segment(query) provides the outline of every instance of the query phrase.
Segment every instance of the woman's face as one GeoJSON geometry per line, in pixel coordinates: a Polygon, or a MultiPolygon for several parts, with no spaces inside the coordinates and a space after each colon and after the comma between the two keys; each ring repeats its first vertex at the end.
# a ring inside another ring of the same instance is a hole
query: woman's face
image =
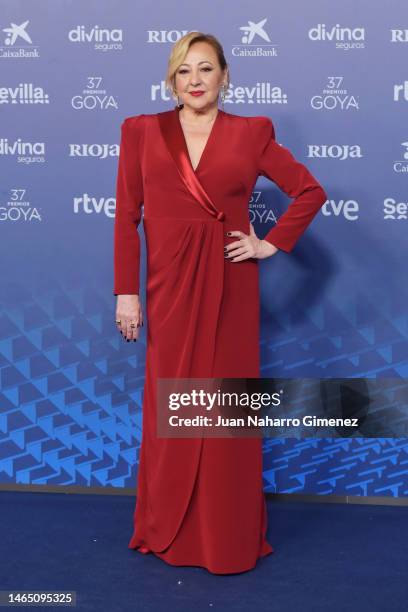
{"type": "Polygon", "coordinates": [[[175,75],[175,89],[179,98],[181,103],[196,110],[201,110],[217,102],[220,87],[224,82],[226,85],[226,69],[224,72],[220,67],[216,53],[212,46],[206,42],[197,42],[192,44],[187,53],[182,64],[177,69],[175,75]],[[199,95],[194,96],[191,92],[204,92],[199,95]]]}

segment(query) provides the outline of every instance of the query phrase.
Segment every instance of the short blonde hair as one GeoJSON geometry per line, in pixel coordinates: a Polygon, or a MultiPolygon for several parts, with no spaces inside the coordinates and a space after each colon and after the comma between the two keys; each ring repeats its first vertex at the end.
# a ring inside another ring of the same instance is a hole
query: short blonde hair
{"type": "Polygon", "coordinates": [[[197,42],[206,42],[212,46],[217,56],[221,68],[223,71],[227,67],[227,82],[226,86],[228,89],[229,83],[229,72],[222,45],[215,36],[196,31],[188,33],[178,40],[174,45],[171,52],[168,63],[168,68],[165,83],[166,87],[175,95],[175,74],[178,68],[183,62],[191,45],[197,42]]]}

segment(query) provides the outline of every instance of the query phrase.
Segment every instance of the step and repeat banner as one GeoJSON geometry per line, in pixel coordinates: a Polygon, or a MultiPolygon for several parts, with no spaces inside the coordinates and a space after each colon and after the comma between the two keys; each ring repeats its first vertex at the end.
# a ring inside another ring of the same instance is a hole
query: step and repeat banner
{"type": "MultiPolygon", "coordinates": [[[[184,34],[195,29],[219,37],[230,67],[231,83],[223,110],[238,115],[268,115],[274,123],[277,139],[310,169],[328,193],[328,200],[294,250],[260,262],[262,376],[297,379],[407,379],[408,373],[407,217],[408,213],[408,17],[405,0],[387,2],[313,0],[305,5],[297,0],[244,2],[170,3],[163,1],[2,1],[0,17],[0,221],[2,270],[0,288],[0,485],[16,484],[135,487],[140,445],[146,342],[146,325],[137,343],[124,343],[114,324],[116,299],[113,295],[113,228],[120,127],[125,116],[169,110],[176,104],[163,84],[171,46],[184,34]]],[[[264,438],[265,490],[269,492],[401,497],[408,496],[408,438],[357,435],[318,438],[264,438]]],[[[249,203],[249,215],[259,237],[264,237],[291,201],[269,180],[260,176],[249,203]]],[[[142,276],[144,280],[146,255],[142,222],[142,276]]]]}

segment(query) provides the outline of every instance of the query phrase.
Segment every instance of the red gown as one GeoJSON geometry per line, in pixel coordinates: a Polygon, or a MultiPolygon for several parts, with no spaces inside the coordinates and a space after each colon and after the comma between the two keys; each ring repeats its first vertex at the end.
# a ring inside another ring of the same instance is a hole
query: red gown
{"type": "Polygon", "coordinates": [[[141,445],[133,534],[127,547],[143,552],[151,552],[171,565],[199,565],[216,574],[238,573],[254,568],[258,558],[274,551],[266,538],[267,518],[262,475],[262,438],[158,438],[156,434],[156,381],[158,377],[169,378],[256,378],[260,377],[258,259],[251,259],[233,263],[224,258],[224,246],[237,238],[225,236],[228,230],[240,230],[249,235],[249,200],[258,176],[266,176],[294,199],[264,239],[289,253],[327,198],[325,191],[304,165],[297,161],[289,150],[276,142],[273,125],[269,117],[243,117],[219,110],[197,168],[193,169],[176,107],[169,111],[127,117],[122,124],[116,195],[116,210],[114,232],[114,294],[139,294],[140,239],[137,228],[143,214],[147,258],[146,299],[147,344],[141,445]]]}

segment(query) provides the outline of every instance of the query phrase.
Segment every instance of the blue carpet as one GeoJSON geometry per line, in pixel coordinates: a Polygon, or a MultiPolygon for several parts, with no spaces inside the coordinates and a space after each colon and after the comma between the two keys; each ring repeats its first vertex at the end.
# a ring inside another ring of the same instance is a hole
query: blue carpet
{"type": "MultiPolygon", "coordinates": [[[[151,554],[143,555],[127,548],[130,533],[135,498],[124,496],[7,492],[0,492],[1,514],[0,540],[1,548],[0,590],[75,590],[77,594],[77,609],[108,612],[135,611],[197,612],[203,610],[226,610],[253,612],[257,610],[323,611],[396,612],[408,610],[408,507],[378,506],[268,501],[269,523],[268,539],[276,551],[259,561],[256,568],[246,573],[226,576],[214,576],[202,568],[170,566],[151,554]]],[[[54,606],[40,609],[61,609],[54,606]]]]}

